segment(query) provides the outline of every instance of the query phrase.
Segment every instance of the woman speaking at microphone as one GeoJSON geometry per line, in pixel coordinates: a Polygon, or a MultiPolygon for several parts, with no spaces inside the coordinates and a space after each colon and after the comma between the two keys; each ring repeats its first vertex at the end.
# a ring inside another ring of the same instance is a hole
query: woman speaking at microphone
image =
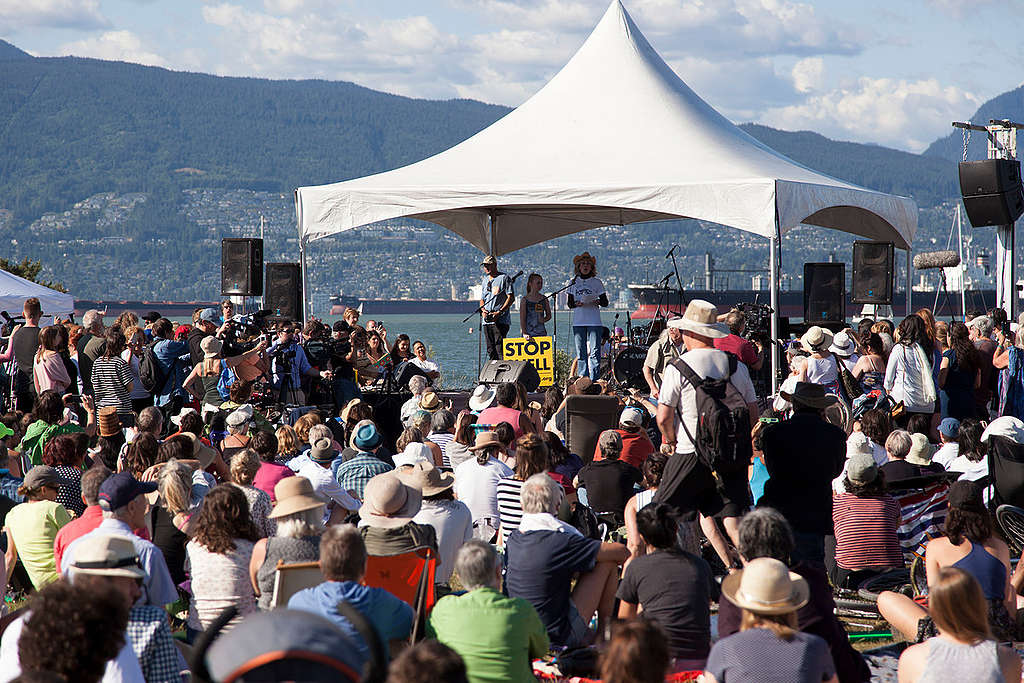
{"type": "Polygon", "coordinates": [[[600,314],[600,307],[607,307],[609,303],[603,284],[596,276],[596,260],[586,251],[574,257],[574,281],[567,291],[568,305],[573,312],[573,329],[578,361],[578,371],[581,376],[587,376],[595,382],[599,377],[602,324],[600,314]]]}

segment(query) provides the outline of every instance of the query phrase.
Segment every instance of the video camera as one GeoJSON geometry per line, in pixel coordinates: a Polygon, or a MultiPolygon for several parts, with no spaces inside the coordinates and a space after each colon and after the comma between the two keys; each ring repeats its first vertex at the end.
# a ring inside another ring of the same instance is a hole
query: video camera
{"type": "Polygon", "coordinates": [[[737,303],[733,309],[742,312],[745,318],[745,327],[742,336],[751,341],[759,341],[764,343],[771,339],[771,326],[772,308],[765,304],[755,303],[737,303]]]}

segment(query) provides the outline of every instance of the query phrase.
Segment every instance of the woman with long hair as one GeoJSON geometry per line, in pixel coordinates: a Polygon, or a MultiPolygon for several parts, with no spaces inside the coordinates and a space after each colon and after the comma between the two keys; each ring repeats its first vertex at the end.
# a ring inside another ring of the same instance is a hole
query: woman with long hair
{"type": "Polygon", "coordinates": [[[521,335],[526,338],[547,336],[545,324],[552,317],[548,299],[542,294],[543,278],[537,273],[531,273],[528,277],[526,285],[526,292],[521,298],[519,303],[521,335]]]}
{"type": "Polygon", "coordinates": [[[156,504],[152,505],[149,512],[149,524],[152,531],[152,541],[162,552],[173,581],[177,585],[188,579],[185,569],[186,550],[194,514],[198,507],[192,503],[192,469],[182,461],[172,458],[160,466],[157,475],[157,490],[159,495],[156,504]]]}
{"type": "Polygon", "coordinates": [[[32,363],[33,379],[37,395],[46,390],[52,390],[62,394],[70,387],[72,382],[61,356],[59,348],[61,339],[60,326],[52,325],[39,330],[39,346],[32,363]]]}
{"type": "Polygon", "coordinates": [[[253,486],[254,479],[262,464],[259,456],[253,448],[248,448],[240,451],[233,456],[230,463],[231,483],[240,489],[246,497],[249,507],[250,515],[253,523],[259,533],[260,538],[265,538],[274,534],[274,523],[269,517],[272,511],[270,496],[264,491],[253,486]]]}
{"type": "MultiPolygon", "coordinates": [[[[938,584],[940,569],[946,567],[959,568],[971,574],[981,585],[987,607],[988,624],[999,641],[1015,639],[1016,592],[1011,584],[1010,552],[1006,544],[998,535],[992,519],[983,501],[982,488],[970,481],[957,481],[949,489],[949,507],[944,527],[945,536],[933,539],[927,545],[925,551],[926,574],[929,587],[938,584]]],[[[878,601],[879,611],[888,622],[906,636],[918,642],[937,634],[935,623],[928,610],[907,596],[887,591],[880,594],[878,601]]]]}
{"type": "Polygon", "coordinates": [[[600,376],[600,351],[602,328],[600,308],[609,306],[609,302],[603,283],[596,275],[596,259],[586,251],[573,258],[574,274],[573,282],[567,290],[567,306],[573,313],[573,332],[577,356],[579,374],[588,376],[595,382],[600,376]]]}
{"type": "Polygon", "coordinates": [[[925,322],[918,314],[905,317],[896,332],[896,341],[889,355],[884,382],[885,391],[897,402],[903,402],[905,411],[898,419],[900,426],[905,426],[912,414],[932,415],[936,409],[937,390],[932,370],[934,343],[927,335],[925,322]]]}
{"type": "Polygon", "coordinates": [[[192,636],[209,627],[226,607],[234,606],[239,614],[232,623],[257,610],[255,597],[248,573],[254,545],[260,537],[252,522],[246,497],[239,488],[227,483],[214,487],[205,497],[198,513],[192,521],[191,530],[192,537],[186,547],[191,574],[192,599],[189,606],[187,633],[192,636]]]}
{"type": "Polygon", "coordinates": [[[496,490],[502,545],[504,545],[512,531],[517,530],[523,514],[520,493],[525,482],[531,475],[546,472],[548,465],[548,445],[540,435],[532,433],[520,437],[516,442],[516,456],[513,476],[498,481],[496,490]]]}
{"type": "Polygon", "coordinates": [[[365,384],[371,384],[386,373],[392,366],[391,356],[383,339],[377,331],[367,331],[366,336],[366,346],[364,356],[360,360],[357,367],[360,375],[360,383],[365,384]]]}
{"type": "Polygon", "coordinates": [[[743,569],[728,576],[722,582],[723,597],[741,609],[740,631],[717,641],[711,649],[703,680],[709,683],[722,683],[771,680],[801,683],[837,682],[836,670],[828,645],[822,638],[798,630],[797,610],[808,603],[810,595],[808,582],[799,575],[790,571],[782,561],[768,557],[760,557],[749,561],[743,569]]]}
{"type": "Polygon", "coordinates": [[[866,393],[882,386],[886,371],[886,362],[883,349],[883,341],[877,333],[872,332],[867,335],[862,343],[863,352],[851,373],[860,384],[862,390],[866,393]]]}
{"type": "Polygon", "coordinates": [[[1017,330],[1012,340],[1006,337],[1000,328],[996,327],[996,340],[998,345],[993,356],[992,364],[994,368],[1000,371],[998,387],[999,395],[999,415],[1016,417],[1024,420],[1024,326],[1020,326],[1017,330]]]}
{"type": "Polygon", "coordinates": [[[584,465],[582,459],[576,454],[570,452],[558,435],[551,431],[545,431],[543,436],[548,445],[549,451],[549,476],[562,485],[567,496],[571,495],[575,496],[575,490],[572,483],[584,465]]]}
{"type": "Polygon", "coordinates": [[[605,683],[647,683],[664,680],[670,668],[669,646],[664,633],[656,624],[641,617],[627,621],[612,623],[611,638],[600,657],[600,668],[601,680],[605,683]]]}
{"type": "Polygon", "coordinates": [[[530,402],[524,384],[515,380],[512,384],[516,392],[516,397],[512,407],[524,414],[533,426],[536,433],[543,433],[544,420],[539,409],[535,406],[536,404],[530,402]]]}
{"type": "Polygon", "coordinates": [[[153,405],[153,398],[151,393],[142,385],[140,373],[140,366],[146,343],[145,333],[141,328],[134,326],[125,331],[125,335],[127,346],[121,354],[122,359],[128,363],[132,374],[132,389],[130,393],[130,398],[134,412],[138,413],[145,408],[153,405]]]}
{"type": "Polygon", "coordinates": [[[457,415],[454,431],[454,438],[448,445],[446,451],[450,466],[454,469],[467,460],[473,457],[470,447],[474,444],[475,436],[474,426],[477,421],[477,415],[468,410],[463,410],[457,415]]]}
{"type": "Polygon", "coordinates": [[[943,353],[939,373],[939,385],[942,390],[943,417],[952,417],[960,420],[974,416],[976,411],[975,392],[981,385],[981,360],[980,355],[969,336],[969,330],[963,322],[953,322],[950,332],[950,348],[943,353]]]}
{"type": "Polygon", "coordinates": [[[275,432],[275,436],[277,440],[277,455],[275,461],[279,463],[286,463],[290,460],[299,455],[301,448],[301,442],[294,429],[288,425],[280,425],[275,432]]]}
{"type": "Polygon", "coordinates": [[[397,336],[390,350],[390,354],[392,366],[397,367],[400,363],[408,361],[412,358],[410,337],[404,333],[397,336]]]}
{"type": "Polygon", "coordinates": [[[133,385],[133,377],[130,366],[121,356],[126,346],[126,340],[119,327],[110,327],[105,334],[105,344],[103,355],[95,359],[92,368],[92,382],[97,410],[109,406],[114,406],[123,427],[134,427],[135,417],[130,396],[133,385]]]}
{"type": "Polygon", "coordinates": [[[937,635],[924,642],[907,648],[899,658],[898,675],[900,683],[915,683],[927,681],[968,681],[979,682],[1020,681],[1022,672],[1021,659],[1013,649],[997,643],[989,626],[982,587],[972,575],[961,569],[947,567],[938,569],[935,584],[930,587],[929,603],[930,612],[937,628],[937,635]]]}

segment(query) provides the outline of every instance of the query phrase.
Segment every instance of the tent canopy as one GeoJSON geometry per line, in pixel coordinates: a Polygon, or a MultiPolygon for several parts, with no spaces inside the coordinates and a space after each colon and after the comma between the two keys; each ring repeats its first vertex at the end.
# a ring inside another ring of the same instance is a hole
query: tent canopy
{"type": "Polygon", "coordinates": [[[613,0],[604,17],[576,54],[548,84],[514,111],[460,144],[424,160],[392,171],[338,183],[297,189],[296,206],[301,244],[378,221],[401,217],[423,219],[452,230],[483,251],[499,255],[554,238],[600,226],[679,218],[708,220],[772,239],[801,224],[821,226],[908,247],[917,228],[917,209],[913,200],[865,189],[808,169],[766,146],[732,124],[692,91],[655,52],[618,0],[613,0]]]}
{"type": "Polygon", "coordinates": [[[26,299],[33,297],[39,298],[43,312],[46,316],[71,314],[74,310],[74,300],[72,294],[62,293],[39,284],[20,277],[7,271],[0,270],[0,311],[6,311],[12,316],[21,314],[26,299]]]}

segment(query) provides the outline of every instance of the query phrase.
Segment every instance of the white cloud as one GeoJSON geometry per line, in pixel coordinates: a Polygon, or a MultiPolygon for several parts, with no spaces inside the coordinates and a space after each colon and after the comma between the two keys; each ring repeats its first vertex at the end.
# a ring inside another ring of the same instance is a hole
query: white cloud
{"type": "Polygon", "coordinates": [[[824,83],[824,60],[820,57],[808,57],[797,62],[792,69],[792,76],[795,89],[801,93],[805,93],[820,90],[824,83]]]}
{"type": "Polygon", "coordinates": [[[586,33],[596,22],[608,4],[602,0],[501,0],[456,0],[455,4],[459,7],[475,12],[485,18],[489,23],[509,29],[530,29],[574,33],[586,33]]]}
{"type": "Polygon", "coordinates": [[[830,137],[877,143],[918,152],[924,149],[935,139],[948,133],[951,121],[974,113],[981,100],[978,96],[951,85],[943,85],[935,79],[911,80],[861,77],[852,86],[810,96],[803,103],[766,110],[758,119],[761,123],[790,130],[811,129],[830,137]]]}
{"type": "Polygon", "coordinates": [[[0,26],[5,31],[13,31],[31,27],[41,27],[87,29],[101,28],[110,24],[100,11],[99,0],[0,0],[0,26]]]}
{"type": "Polygon", "coordinates": [[[122,30],[104,32],[99,35],[63,45],[58,49],[58,54],[118,61],[132,62],[146,65],[167,67],[168,63],[163,57],[146,49],[139,37],[130,31],[122,30]]]}

